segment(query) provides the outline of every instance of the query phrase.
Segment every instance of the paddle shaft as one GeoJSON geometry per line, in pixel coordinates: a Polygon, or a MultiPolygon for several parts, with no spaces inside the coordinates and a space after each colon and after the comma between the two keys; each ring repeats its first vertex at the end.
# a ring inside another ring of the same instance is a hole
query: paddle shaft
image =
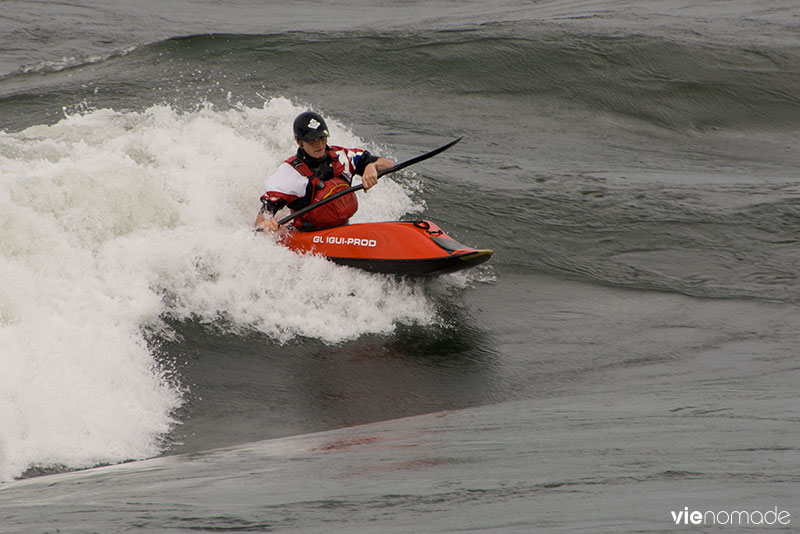
{"type": "MultiPolygon", "coordinates": [[[[363,183],[346,189],[303,208],[295,211],[278,221],[278,225],[283,225],[300,216],[340,197],[347,194],[353,193],[364,188],[363,183]]],[[[415,157],[395,165],[378,173],[378,178],[397,171],[434,156],[450,148],[461,140],[462,136],[428,153],[426,153],[415,157]]]]}

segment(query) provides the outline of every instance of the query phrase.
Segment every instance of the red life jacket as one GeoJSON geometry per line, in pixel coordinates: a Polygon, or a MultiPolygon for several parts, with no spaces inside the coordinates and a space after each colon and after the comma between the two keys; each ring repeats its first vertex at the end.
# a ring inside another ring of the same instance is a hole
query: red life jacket
{"type": "MultiPolygon", "coordinates": [[[[311,204],[312,204],[350,187],[350,183],[343,177],[345,168],[339,159],[338,153],[329,146],[327,153],[331,161],[333,169],[333,178],[323,181],[313,173],[306,163],[296,155],[284,160],[302,175],[308,178],[312,185],[311,204]]],[[[358,209],[358,202],[355,193],[350,193],[308,212],[304,215],[294,219],[293,225],[300,227],[305,223],[316,228],[324,228],[346,224],[358,209]]]]}

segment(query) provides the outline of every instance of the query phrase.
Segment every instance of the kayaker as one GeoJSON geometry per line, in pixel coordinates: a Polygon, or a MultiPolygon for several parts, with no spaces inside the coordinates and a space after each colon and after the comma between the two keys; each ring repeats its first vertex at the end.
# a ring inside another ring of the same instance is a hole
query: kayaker
{"type": "MultiPolygon", "coordinates": [[[[306,111],[297,116],[293,124],[294,137],[298,146],[297,153],[284,161],[266,181],[266,191],[261,197],[262,208],[258,214],[254,226],[261,231],[275,231],[279,228],[275,213],[285,206],[295,211],[350,187],[353,175],[361,175],[365,191],[377,184],[379,171],[392,167],[395,161],[373,155],[362,149],[327,145],[329,132],[323,117],[316,112],[306,111]]],[[[293,219],[292,224],[299,228],[324,228],[346,224],[358,208],[357,198],[352,192],[293,219]]]]}

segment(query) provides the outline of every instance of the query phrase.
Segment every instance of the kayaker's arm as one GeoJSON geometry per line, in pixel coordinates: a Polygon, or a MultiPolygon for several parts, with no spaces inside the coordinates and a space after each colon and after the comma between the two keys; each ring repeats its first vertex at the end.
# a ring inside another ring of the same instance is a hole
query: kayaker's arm
{"type": "Polygon", "coordinates": [[[277,211],[286,205],[286,201],[278,198],[272,199],[265,195],[261,197],[262,207],[257,216],[254,225],[256,231],[267,232],[274,232],[279,230],[280,226],[274,217],[277,211]],[[266,212],[273,216],[265,216],[266,212]]]}
{"type": "Polygon", "coordinates": [[[379,171],[390,168],[395,165],[395,162],[386,158],[380,157],[376,161],[367,165],[362,176],[362,183],[365,192],[372,187],[377,184],[379,171]]]}

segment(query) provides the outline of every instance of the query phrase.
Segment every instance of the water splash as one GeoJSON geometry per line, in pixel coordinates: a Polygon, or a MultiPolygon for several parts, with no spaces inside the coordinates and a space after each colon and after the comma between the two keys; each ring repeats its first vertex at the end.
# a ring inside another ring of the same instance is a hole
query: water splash
{"type": "MultiPolygon", "coordinates": [[[[32,465],[81,467],[153,456],[160,451],[160,439],[175,423],[172,415],[182,401],[182,391],[148,343],[148,332],[166,332],[163,319],[194,320],[232,331],[259,330],[282,342],[301,336],[335,343],[369,333],[390,333],[397,323],[435,322],[433,308],[418,285],[336,266],[320,258],[300,256],[279,246],[272,238],[250,232],[264,179],[295,148],[289,125],[301,108],[285,99],[272,99],[259,108],[241,106],[221,112],[208,105],[183,114],[167,106],[153,106],[139,113],[99,109],[70,114],[56,124],[34,126],[13,134],[0,133],[0,276],[5,281],[0,299],[0,480],[18,476],[32,465]]],[[[387,178],[369,194],[356,221],[391,219],[418,208],[405,188],[387,178]]],[[[336,144],[363,147],[363,142],[334,119],[330,120],[336,144]]]]}

